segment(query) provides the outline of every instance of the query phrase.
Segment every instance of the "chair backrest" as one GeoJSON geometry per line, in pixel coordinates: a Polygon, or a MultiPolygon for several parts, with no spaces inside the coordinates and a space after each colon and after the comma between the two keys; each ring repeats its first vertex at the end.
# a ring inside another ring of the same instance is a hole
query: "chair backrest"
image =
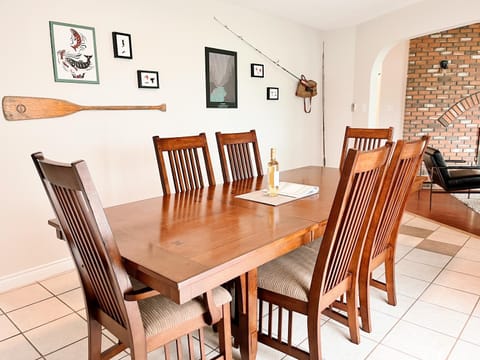
{"type": "Polygon", "coordinates": [[[253,169],[252,158],[254,159],[257,177],[263,175],[263,171],[259,149],[255,129],[248,132],[236,133],[226,133],[216,132],[216,137],[223,177],[224,183],[250,178],[255,176],[253,169]],[[228,155],[228,163],[227,160],[227,153],[228,155]]]}
{"type": "Polygon", "coordinates": [[[153,139],[159,170],[163,193],[168,194],[172,193],[169,178],[171,176],[175,191],[177,193],[205,187],[205,183],[203,173],[206,173],[208,185],[215,185],[215,179],[206,137],[205,133],[201,133],[196,136],[191,136],[163,138],[154,135],[153,139]],[[164,154],[168,157],[169,168],[168,172],[164,154]],[[200,158],[200,150],[204,160],[202,165],[200,158]]]}
{"type": "Polygon", "coordinates": [[[423,156],[423,161],[430,177],[432,182],[441,186],[446,189],[447,188],[446,181],[449,177],[448,169],[447,168],[447,164],[444,159],[442,153],[438,149],[428,146],[427,147],[423,156]]]}
{"type": "Polygon", "coordinates": [[[318,255],[311,286],[310,299],[314,301],[334,288],[353,274],[351,281],[355,281],[357,274],[366,233],[382,182],[385,168],[393,145],[389,141],[385,146],[369,151],[362,151],[355,149],[349,149],[341,176],[318,255]]]}
{"type": "Polygon", "coordinates": [[[353,148],[363,151],[375,149],[383,145],[388,141],[392,141],[393,135],[393,127],[385,128],[353,128],[346,126],[341,155],[339,168],[342,170],[344,165],[348,149],[353,148]]]}
{"type": "Polygon", "coordinates": [[[125,339],[127,332],[134,330],[141,338],[145,338],[140,312],[136,302],[125,303],[123,294],[132,289],[131,283],[123,265],[119,251],[115,242],[101,203],[85,162],[80,161],[69,164],[58,163],[45,159],[42,153],[34,153],[32,157],[45,189],[55,212],[79,273],[86,300],[86,304],[89,315],[114,332],[117,337],[125,339]],[[119,331],[120,326],[126,331],[119,331]]]}
{"type": "MultiPolygon", "coordinates": [[[[367,262],[381,254],[390,246],[395,246],[396,239],[401,219],[406,203],[411,192],[410,190],[419,168],[421,164],[423,154],[426,148],[429,138],[428,136],[424,136],[420,139],[412,142],[406,142],[400,139],[397,143],[385,175],[384,181],[368,232],[362,261],[367,262]]],[[[364,262],[362,266],[367,265],[364,262]]]]}

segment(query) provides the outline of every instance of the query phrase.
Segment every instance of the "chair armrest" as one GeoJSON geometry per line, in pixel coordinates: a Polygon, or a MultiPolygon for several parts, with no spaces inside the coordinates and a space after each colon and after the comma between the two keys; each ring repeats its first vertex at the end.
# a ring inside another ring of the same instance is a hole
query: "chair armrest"
{"type": "Polygon", "coordinates": [[[140,289],[130,291],[124,294],[124,299],[127,301],[137,301],[149,298],[160,294],[159,292],[149,287],[145,287],[140,289]]]}
{"type": "Polygon", "coordinates": [[[205,315],[205,321],[210,325],[217,323],[221,319],[223,315],[220,307],[218,307],[215,303],[212,290],[210,290],[203,294],[203,298],[206,305],[208,309],[208,311],[205,315]]]}

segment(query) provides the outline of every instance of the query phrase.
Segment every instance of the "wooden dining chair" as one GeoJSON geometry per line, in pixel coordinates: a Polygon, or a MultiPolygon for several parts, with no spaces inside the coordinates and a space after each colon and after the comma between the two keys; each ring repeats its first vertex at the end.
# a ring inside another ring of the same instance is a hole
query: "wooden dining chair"
{"type": "Polygon", "coordinates": [[[56,215],[80,276],[86,304],[88,328],[88,354],[90,360],[109,359],[125,349],[130,347],[130,358],[135,359],[147,359],[147,352],[164,346],[165,358],[169,358],[169,343],[175,344],[178,358],[182,358],[182,339],[188,343],[188,357],[194,358],[194,345],[193,332],[199,333],[201,358],[205,359],[204,333],[203,328],[213,322],[218,322],[220,353],[219,359],[231,359],[230,294],[222,288],[215,288],[203,296],[180,305],[138,282],[130,279],[124,267],[121,256],[85,162],[80,160],[69,165],[46,160],[41,153],[34,153],[32,157],[56,215]],[[101,352],[102,326],[118,338],[118,343],[101,352]]]}
{"type": "Polygon", "coordinates": [[[362,322],[362,329],[367,332],[371,332],[370,299],[370,285],[387,292],[387,304],[396,305],[395,277],[395,255],[396,243],[401,219],[417,173],[422,161],[423,155],[429,140],[429,136],[423,136],[420,140],[410,142],[398,141],[387,169],[384,181],[366,239],[359,275],[360,314],[362,322]],[[384,263],[385,268],[385,283],[372,278],[373,271],[384,263]]]}
{"type": "Polygon", "coordinates": [[[153,139],[159,170],[163,193],[168,194],[172,193],[169,177],[173,183],[174,187],[176,193],[202,188],[205,187],[204,173],[206,175],[207,185],[215,185],[215,179],[206,137],[205,133],[200,133],[199,135],[178,137],[162,138],[154,135],[153,139]],[[167,170],[167,162],[164,157],[168,158],[169,170],[167,170]],[[201,160],[203,156],[203,163],[201,160]]]}
{"type": "Polygon", "coordinates": [[[392,141],[393,135],[393,127],[385,128],[354,128],[347,126],[345,131],[339,167],[342,171],[348,149],[353,148],[364,151],[367,150],[371,150],[380,147],[388,141],[392,141]]]}
{"type": "Polygon", "coordinates": [[[228,183],[232,181],[240,180],[263,175],[263,171],[259,149],[255,129],[248,132],[234,133],[226,133],[216,132],[216,137],[223,177],[224,183],[228,183]],[[253,168],[253,160],[255,163],[256,175],[253,168]]]}
{"type": "Polygon", "coordinates": [[[354,149],[349,149],[319,251],[304,246],[260,267],[258,271],[258,297],[260,301],[260,314],[263,314],[263,301],[268,303],[268,322],[265,330],[260,316],[258,341],[298,359],[321,359],[321,347],[320,326],[322,313],[344,324],[348,325],[351,341],[358,344],[360,340],[357,295],[358,270],[365,237],[383,177],[384,171],[391,149],[391,142],[382,147],[366,152],[354,149]],[[293,311],[307,316],[309,352],[292,345],[293,319],[293,311]],[[336,300],[345,294],[346,304],[337,304],[336,300]],[[330,307],[334,304],[346,312],[346,316],[330,307]],[[277,328],[273,329],[274,317],[277,313],[277,328]],[[288,310],[288,318],[283,318],[283,309],[288,310]],[[277,305],[278,309],[274,311],[272,305],[277,305]],[[283,320],[286,322],[287,328],[283,328],[283,320]]]}

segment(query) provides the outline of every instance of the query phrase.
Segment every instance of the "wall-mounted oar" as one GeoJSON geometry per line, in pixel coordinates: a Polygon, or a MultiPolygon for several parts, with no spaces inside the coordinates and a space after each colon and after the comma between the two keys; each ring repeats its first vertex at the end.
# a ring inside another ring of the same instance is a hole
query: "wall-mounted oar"
{"type": "Polygon", "coordinates": [[[10,121],[34,119],[59,117],[85,110],[155,110],[166,111],[166,104],[148,106],[86,106],[80,105],[67,101],[58,99],[31,97],[5,96],[2,100],[2,106],[5,119],[10,121]]]}

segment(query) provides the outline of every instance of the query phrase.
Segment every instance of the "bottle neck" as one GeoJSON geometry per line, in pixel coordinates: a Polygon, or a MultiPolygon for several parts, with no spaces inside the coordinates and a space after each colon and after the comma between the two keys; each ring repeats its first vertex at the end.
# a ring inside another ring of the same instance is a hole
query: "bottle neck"
{"type": "Polygon", "coordinates": [[[276,150],[275,148],[271,148],[270,155],[271,160],[276,160],[276,150]]]}

